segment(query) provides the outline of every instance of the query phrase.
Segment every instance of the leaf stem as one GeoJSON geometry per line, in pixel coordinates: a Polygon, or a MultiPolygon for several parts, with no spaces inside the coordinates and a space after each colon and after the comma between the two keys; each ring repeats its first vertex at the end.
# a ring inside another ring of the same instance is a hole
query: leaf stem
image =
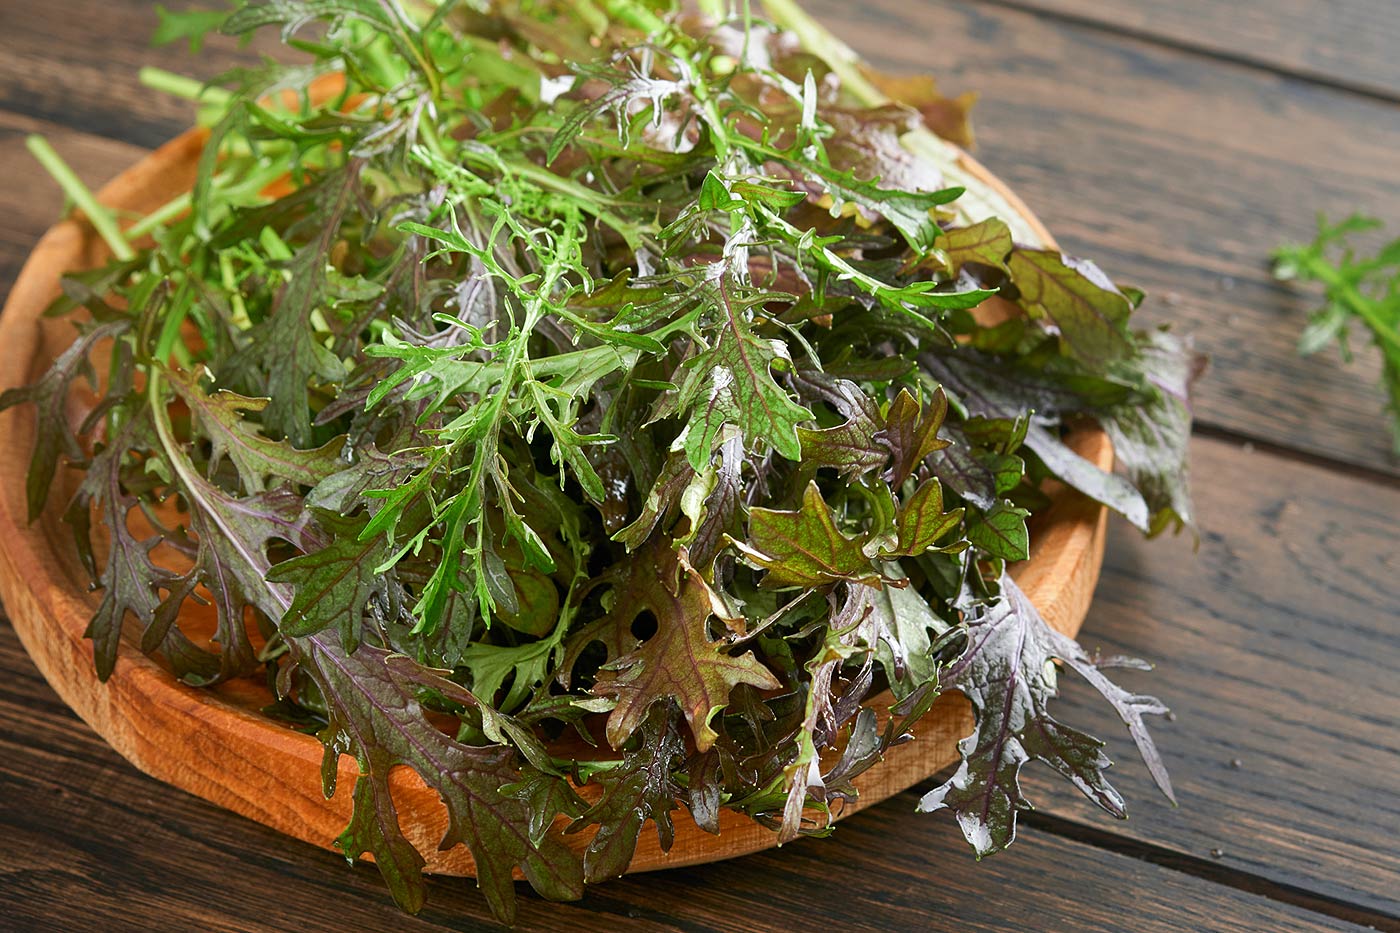
{"type": "Polygon", "coordinates": [[[93,193],[77,176],[46,139],[38,135],[32,135],[26,138],[26,147],[60,186],[70,201],[80,209],[117,259],[123,261],[132,259],[136,254],[127,241],[110,211],[99,203],[93,193]]]}
{"type": "Polygon", "coordinates": [[[140,69],[138,75],[140,82],[148,88],[183,99],[216,105],[226,105],[232,98],[232,93],[225,88],[205,83],[193,78],[163,69],[148,66],[140,69]]]}

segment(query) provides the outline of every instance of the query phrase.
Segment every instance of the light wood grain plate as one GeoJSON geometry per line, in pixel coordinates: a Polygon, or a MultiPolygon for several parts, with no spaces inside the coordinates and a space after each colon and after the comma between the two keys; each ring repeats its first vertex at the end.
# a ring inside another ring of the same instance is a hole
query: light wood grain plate
{"type": "MultiPolygon", "coordinates": [[[[34,410],[22,406],[0,414],[0,599],[31,658],[63,700],[119,753],[149,775],[305,841],[328,848],[349,820],[356,767],[350,758],[341,758],[339,790],[332,799],[322,797],[320,775],[321,745],[314,737],[295,732],[258,713],[269,697],[261,684],[248,679],[210,691],[186,687],[131,642],[122,643],[115,672],[105,685],[95,679],[91,643],[82,636],[96,602],[60,514],[64,497],[76,485],[72,470],[57,478],[49,509],[34,523],[26,522],[25,475],[34,434],[34,410]]],[[[40,240],[14,286],[0,320],[0,390],[33,380],[73,339],[72,323],[41,317],[58,292],[61,274],[101,263],[106,250],[87,225],[71,219],[55,226],[40,240]]],[[[1106,510],[1080,495],[1060,488],[1052,505],[1032,526],[1032,558],[1013,569],[1014,576],[1052,626],[1072,636],[1079,629],[1096,585],[1103,556],[1106,510]]],[[[857,781],[861,796],[841,813],[843,817],[910,787],[956,761],[956,741],[971,731],[970,708],[957,694],[943,697],[916,728],[917,740],[891,749],[885,760],[857,781]]],[[[742,815],[723,811],[720,836],[708,835],[679,813],[673,849],[662,853],[654,833],[643,832],[631,872],[703,863],[775,846],[777,835],[742,815]]],[[[103,203],[119,210],[142,214],[190,187],[205,134],[191,130],[124,172],[99,193],[103,203]]],[[[466,847],[437,851],[446,827],[446,809],[410,769],[396,769],[391,781],[406,835],[426,857],[430,872],[474,876],[475,865],[466,847]]],[[[1052,238],[1018,198],[970,157],[962,155],[959,167],[978,184],[1003,198],[1048,245],[1052,238]]],[[[1114,457],[1105,434],[1093,427],[1078,430],[1069,440],[1082,455],[1107,470],[1114,457]]],[[[591,833],[564,836],[566,843],[582,849],[591,833]]],[[[883,714],[891,698],[886,693],[870,701],[883,714]]],[[[73,400],[73,418],[83,415],[81,399],[73,400]]],[[[583,796],[596,797],[594,787],[584,786],[583,796]]]]}

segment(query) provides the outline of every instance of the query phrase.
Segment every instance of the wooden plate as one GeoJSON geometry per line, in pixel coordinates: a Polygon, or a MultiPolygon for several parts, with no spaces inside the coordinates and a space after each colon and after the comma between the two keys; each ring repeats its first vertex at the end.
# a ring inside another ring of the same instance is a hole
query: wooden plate
{"type": "MultiPolygon", "coordinates": [[[[95,679],[91,643],[82,636],[99,595],[91,592],[60,514],[76,478],[73,470],[57,478],[49,508],[33,525],[26,521],[25,477],[34,434],[34,409],[26,405],[0,414],[0,599],[31,658],[65,702],[123,756],[147,774],[300,839],[328,848],[350,819],[354,760],[342,757],[338,794],[324,799],[320,779],[321,744],[313,737],[293,731],[258,713],[269,698],[264,688],[250,679],[228,684],[215,691],[187,688],[130,642],[122,643],[115,672],[105,685],[95,679]]],[[[0,390],[32,381],[73,339],[71,322],[41,318],[43,309],[58,295],[60,275],[102,262],[106,250],[86,224],[70,219],[47,231],[24,266],[0,319],[0,390]]],[[[1072,636],[1080,628],[1099,574],[1104,548],[1105,509],[1076,493],[1060,490],[1032,528],[1032,557],[1012,572],[1051,625],[1072,636]]],[[[943,697],[917,728],[917,740],[891,749],[885,760],[857,781],[861,796],[842,816],[876,803],[930,776],[956,760],[955,742],[972,730],[968,704],[956,694],[943,697]]],[[[631,872],[700,863],[750,853],[776,844],[776,835],[743,815],[723,810],[719,837],[702,832],[682,811],[677,814],[674,848],[663,854],[654,833],[643,832],[631,872]]],[[[205,134],[191,130],[116,177],[100,194],[102,202],[120,211],[148,212],[191,186],[205,134]]],[[[436,795],[410,769],[399,768],[391,779],[406,834],[426,858],[430,872],[474,876],[475,865],[465,846],[439,853],[447,812],[436,795]]],[[[1004,200],[1048,246],[1049,234],[1010,191],[969,157],[958,155],[960,173],[1004,200]]],[[[1111,446],[1101,430],[1081,429],[1070,440],[1081,454],[1107,470],[1113,463],[1111,446]]],[[[562,837],[570,846],[585,847],[590,832],[562,837]]],[[[871,702],[882,714],[891,698],[886,693],[871,702]]],[[[74,400],[72,416],[82,417],[81,404],[74,400]]],[[[583,787],[584,797],[597,797],[594,787],[583,787]]]]}

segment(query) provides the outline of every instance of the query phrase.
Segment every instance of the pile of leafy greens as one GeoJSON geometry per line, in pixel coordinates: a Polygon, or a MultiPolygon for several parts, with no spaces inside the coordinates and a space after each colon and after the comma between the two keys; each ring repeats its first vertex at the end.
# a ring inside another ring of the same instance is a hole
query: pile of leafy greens
{"type": "Polygon", "coordinates": [[[1124,814],[1100,741],[1050,717],[1058,661],[1086,678],[1116,707],[1165,793],[1171,790],[1142,721],[1163,705],[1114,686],[1099,661],[1049,626],[1006,571],[1028,555],[1028,518],[1048,504],[1042,481],[1055,477],[1154,533],[1191,522],[1186,473],[1191,354],[1171,335],[1129,329],[1140,294],[1046,245],[987,185],[967,181],[947,140],[966,141],[965,102],[940,98],[931,82],[875,76],[788,0],[769,0],[762,11],[676,10],[661,0],[534,0],[424,3],[405,0],[263,0],[218,13],[164,14],[166,40],[279,26],[301,61],[230,72],[201,94],[210,131],[193,190],[128,230],[107,267],[70,278],[56,312],[80,308],[77,339],[41,380],[2,399],[39,407],[29,506],[40,513],[61,459],[84,471],[65,514],[102,595],[89,630],[100,676],[112,674],[124,626],[190,685],[265,676],[278,698],[269,710],[321,735],[330,794],[340,754],[358,760],[353,818],[337,842],[348,858],[370,852],[405,910],[423,903],[422,857],[400,831],[389,772],[405,764],[440,794],[451,820],[441,846],[468,845],[492,910],[509,920],[517,871],[547,898],[579,898],[585,882],[623,873],[648,820],[667,846],[678,807],[713,832],[725,807],[770,825],[782,840],[824,832],[858,780],[947,690],[964,693],[977,714],[955,775],[923,798],[920,810],[951,809],[979,854],[1006,847],[1025,801],[1017,774],[1033,758],[1047,763],[1111,814],[1124,814]],[[1112,438],[1124,473],[1104,473],[1065,442],[1079,421],[1096,421],[1112,438]],[[73,426],[64,411],[83,380],[93,384],[92,414],[73,426]],[[192,635],[181,612],[212,603],[213,639],[192,635]],[[870,703],[887,688],[898,701],[887,720],[870,703]]]}

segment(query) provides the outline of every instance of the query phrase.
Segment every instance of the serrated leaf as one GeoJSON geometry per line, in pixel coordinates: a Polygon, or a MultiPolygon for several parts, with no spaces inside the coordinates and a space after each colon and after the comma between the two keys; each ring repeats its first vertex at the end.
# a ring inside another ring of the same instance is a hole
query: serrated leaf
{"type": "Polygon", "coordinates": [[[863,538],[848,538],[837,528],[834,516],[814,481],[805,488],[801,508],[795,511],[755,508],[750,510],[747,540],[735,543],[743,557],[754,566],[767,571],[760,585],[768,588],[792,586],[818,587],[841,581],[875,584],[880,578],[863,549],[863,538]]]}
{"type": "Polygon", "coordinates": [[[984,552],[1008,561],[1026,560],[1029,556],[1029,536],[1026,521],[1030,511],[1013,505],[1007,501],[1001,501],[986,512],[974,513],[967,518],[966,536],[973,545],[984,552]]]}
{"type": "Polygon", "coordinates": [[[771,369],[791,366],[782,342],[755,335],[752,323],[753,308],[770,299],[766,294],[745,294],[723,276],[715,284],[717,322],[713,345],[686,362],[686,377],[679,391],[680,408],[689,412],[684,445],[691,467],[701,471],[708,463],[724,425],[737,426],[747,445],[765,444],[792,461],[801,460],[801,447],[796,428],[812,414],[794,401],[789,392],[775,382],[771,369]]]}
{"type": "Polygon", "coordinates": [[[656,620],[656,632],[635,649],[613,660],[599,678],[593,692],[618,701],[607,721],[606,735],[610,744],[617,749],[639,728],[653,704],[675,701],[685,715],[700,751],[708,750],[717,736],[709,723],[714,714],[726,705],[732,688],[747,683],[762,689],[778,689],[779,681],[749,652],[730,656],[723,643],[710,640],[709,619],[732,620],[729,610],[683,555],[678,558],[665,540],[628,558],[625,574],[612,585],[614,603],[605,620],[614,632],[629,632],[636,619],[646,613],[656,620]]]}
{"type": "Polygon", "coordinates": [[[880,552],[882,558],[902,556],[915,557],[935,547],[937,542],[962,523],[964,512],[961,508],[943,512],[943,498],[941,485],[935,477],[923,482],[902,505],[899,511],[896,525],[897,543],[894,549],[880,552]]]}
{"type": "Polygon", "coordinates": [[[225,456],[236,466],[245,491],[252,493],[263,492],[269,478],[283,479],[300,486],[314,486],[346,467],[341,455],[345,439],[336,439],[318,448],[306,450],[299,449],[284,441],[271,439],[263,435],[256,425],[246,419],[244,414],[263,412],[268,406],[270,400],[248,398],[223,389],[209,394],[202,389],[196,376],[172,369],[167,374],[168,381],[192,412],[199,427],[210,442],[209,471],[213,472],[225,456]]]}
{"type": "MultiPolygon", "coordinates": [[[[1000,601],[980,609],[968,624],[968,648],[945,675],[944,685],[963,693],[972,702],[976,718],[976,730],[958,744],[963,760],[953,777],[921,798],[919,808],[923,813],[950,807],[978,856],[1005,848],[1014,839],[1017,813],[1031,808],[1018,785],[1021,767],[1033,758],[1048,763],[1102,808],[1120,818],[1125,815],[1122,798],[1103,774],[1110,764],[1101,741],[1055,721],[1047,712],[1048,701],[1058,693],[1052,660],[1065,660],[1106,693],[1123,715],[1153,775],[1166,774],[1141,718],[1144,713],[1165,713],[1166,708],[1153,698],[1131,696],[1113,687],[1074,642],[1051,628],[1009,576],[1002,576],[1000,601]]],[[[1162,783],[1162,791],[1171,799],[1170,784],[1162,783]]]]}
{"type": "Polygon", "coordinates": [[[266,575],[268,582],[289,584],[295,594],[291,605],[278,622],[278,629],[286,636],[308,636],[334,626],[346,651],[352,651],[361,639],[361,628],[371,600],[387,598],[386,580],[379,569],[391,550],[383,536],[360,537],[368,521],[364,517],[346,518],[332,512],[320,510],[313,513],[316,521],[330,542],[325,547],[273,566],[266,575]]]}
{"type": "Polygon", "coordinates": [[[920,399],[903,388],[890,405],[883,430],[879,437],[890,450],[891,465],[883,476],[892,488],[898,489],[920,464],[932,454],[947,447],[950,442],[937,437],[947,415],[947,396],[940,386],[932,395],[926,411],[920,399]]]}
{"type": "Polygon", "coordinates": [[[631,863],[639,836],[647,820],[654,823],[662,852],[669,851],[674,840],[674,830],[670,813],[677,809],[682,790],[673,777],[675,763],[685,756],[685,744],[675,726],[673,709],[661,706],[653,707],[639,730],[639,741],[636,748],[625,753],[620,764],[599,773],[592,779],[602,787],[600,799],[569,826],[567,833],[576,833],[595,825],[599,827],[584,852],[585,879],[590,883],[621,876],[631,863]]]}
{"type": "Polygon", "coordinates": [[[1031,317],[1044,322],[1058,338],[1064,353],[1084,363],[1100,367],[1132,356],[1132,346],[1125,325],[1133,306],[1095,264],[1049,250],[1018,249],[1012,252],[1007,264],[1013,282],[1020,294],[1019,303],[1031,317]]]}
{"type": "Polygon", "coordinates": [[[86,378],[90,384],[95,382],[89,355],[101,341],[115,337],[125,331],[129,325],[127,321],[114,321],[87,330],[56,358],[42,377],[33,384],[0,392],[0,412],[23,402],[35,405],[40,429],[35,432],[35,441],[27,475],[26,496],[29,521],[34,521],[43,510],[53,481],[58,472],[60,454],[72,461],[82,460],[83,453],[69,421],[66,409],[70,392],[79,378],[86,378]]]}
{"type": "MultiPolygon", "coordinates": [[[[408,854],[389,786],[389,774],[395,765],[411,766],[441,797],[448,811],[448,828],[440,846],[444,849],[465,843],[476,861],[478,884],[496,916],[509,924],[516,910],[512,870],[518,865],[531,885],[546,898],[567,900],[582,896],[582,863],[555,835],[536,840],[531,833],[531,816],[524,802],[504,791],[521,783],[513,749],[501,746],[468,746],[443,733],[424,716],[415,688],[435,686],[441,680],[424,669],[410,680],[405,666],[387,664],[393,654],[366,644],[348,654],[325,634],[291,639],[300,662],[321,687],[330,717],[324,775],[334,775],[338,753],[354,754],[362,770],[355,789],[355,815],[336,843],[349,858],[369,851],[391,868],[385,877],[400,905],[411,912],[423,902],[422,862],[408,854]]],[[[333,777],[325,790],[334,791],[333,777]]]]}
{"type": "Polygon", "coordinates": [[[1005,222],[995,218],[990,218],[973,225],[945,230],[935,245],[945,254],[950,271],[956,273],[966,264],[975,263],[1006,271],[1008,258],[1015,249],[1011,233],[1005,222]]]}

